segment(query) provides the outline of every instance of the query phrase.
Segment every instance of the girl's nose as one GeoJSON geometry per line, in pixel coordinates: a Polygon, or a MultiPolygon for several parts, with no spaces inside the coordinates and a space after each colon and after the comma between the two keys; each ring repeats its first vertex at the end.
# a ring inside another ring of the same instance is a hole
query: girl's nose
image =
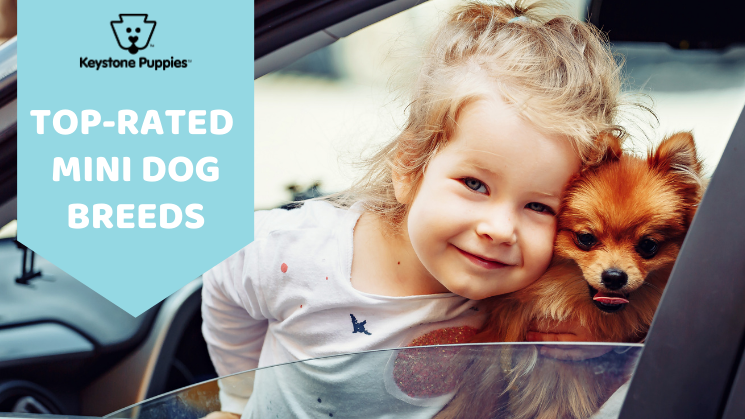
{"type": "Polygon", "coordinates": [[[495,211],[493,210],[479,221],[476,231],[479,236],[487,238],[498,244],[502,243],[512,245],[517,242],[517,238],[515,220],[516,216],[512,211],[502,208],[495,211]]]}

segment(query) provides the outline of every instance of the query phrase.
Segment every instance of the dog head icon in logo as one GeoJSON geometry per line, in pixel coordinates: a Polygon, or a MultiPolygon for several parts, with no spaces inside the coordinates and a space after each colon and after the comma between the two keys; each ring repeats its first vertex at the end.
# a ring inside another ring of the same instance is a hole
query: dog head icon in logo
{"type": "Polygon", "coordinates": [[[140,50],[144,49],[148,46],[156,24],[156,21],[146,21],[148,14],[119,14],[120,21],[111,21],[111,25],[119,46],[132,54],[136,54],[140,50]]]}

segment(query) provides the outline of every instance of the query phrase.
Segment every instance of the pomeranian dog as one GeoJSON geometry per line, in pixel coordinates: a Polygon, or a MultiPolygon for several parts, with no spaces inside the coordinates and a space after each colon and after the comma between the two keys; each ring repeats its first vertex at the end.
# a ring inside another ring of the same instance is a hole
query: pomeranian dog
{"type": "MultiPolygon", "coordinates": [[[[604,149],[598,164],[589,166],[571,180],[564,194],[557,218],[557,234],[552,265],[540,279],[524,289],[487,300],[490,313],[485,326],[471,342],[527,342],[531,334],[536,332],[570,336],[560,340],[612,342],[641,342],[645,338],[676,258],[703,193],[702,168],[691,133],[682,132],[668,137],[644,159],[622,152],[620,139],[606,133],[597,139],[604,149]],[[575,330],[566,329],[564,325],[574,325],[575,330]]],[[[539,356],[535,349],[531,355],[521,354],[499,359],[469,358],[464,377],[453,399],[436,417],[441,418],[544,418],[549,419],[588,418],[628,377],[628,370],[620,380],[594,370],[603,357],[567,366],[568,361],[539,356]]]]}

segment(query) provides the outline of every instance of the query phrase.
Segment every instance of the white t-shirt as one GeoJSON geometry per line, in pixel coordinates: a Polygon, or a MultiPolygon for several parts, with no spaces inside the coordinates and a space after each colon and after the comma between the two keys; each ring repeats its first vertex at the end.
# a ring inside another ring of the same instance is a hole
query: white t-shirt
{"type": "MultiPolygon", "coordinates": [[[[255,240],[250,244],[203,275],[203,332],[213,363],[220,376],[256,368],[300,360],[369,350],[392,348],[413,344],[461,343],[483,323],[483,317],[475,302],[451,293],[403,297],[391,297],[368,294],[354,289],[350,282],[353,245],[353,229],[360,215],[361,205],[357,204],[348,210],[336,208],[323,201],[311,201],[296,209],[255,212],[255,240]],[[433,338],[421,340],[424,335],[433,338]]],[[[236,387],[229,390],[221,389],[222,411],[243,412],[250,390],[236,387]]]]}

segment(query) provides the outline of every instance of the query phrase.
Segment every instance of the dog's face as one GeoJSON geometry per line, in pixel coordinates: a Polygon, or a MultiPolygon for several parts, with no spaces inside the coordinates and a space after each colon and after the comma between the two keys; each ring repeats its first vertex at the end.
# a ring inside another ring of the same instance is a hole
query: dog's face
{"type": "Polygon", "coordinates": [[[567,189],[560,212],[555,250],[556,256],[576,262],[587,285],[586,298],[599,310],[608,314],[620,312],[626,309],[647,310],[653,305],[651,316],[679,251],[702,194],[701,175],[701,164],[697,156],[692,136],[688,133],[678,133],[664,140],[657,149],[644,159],[621,153],[619,144],[610,144],[602,163],[583,172],[567,189]],[[656,297],[653,304],[649,298],[656,297]]]}
{"type": "Polygon", "coordinates": [[[119,21],[112,21],[111,25],[118,43],[121,48],[127,50],[132,54],[136,54],[140,50],[147,48],[154,30],[156,22],[147,20],[147,14],[119,14],[119,21]]]}

